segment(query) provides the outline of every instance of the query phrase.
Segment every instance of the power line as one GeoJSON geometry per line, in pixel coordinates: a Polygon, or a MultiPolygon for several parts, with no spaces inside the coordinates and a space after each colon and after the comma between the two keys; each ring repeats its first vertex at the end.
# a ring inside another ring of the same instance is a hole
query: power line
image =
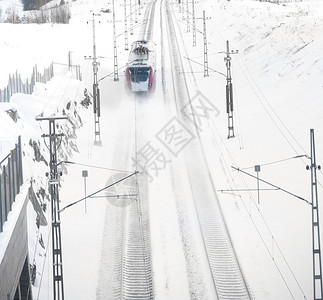
{"type": "Polygon", "coordinates": [[[65,209],[70,207],[78,203],[87,199],[88,198],[90,198],[95,195],[102,191],[111,187],[132,176],[140,172],[138,171],[136,171],[131,174],[122,178],[119,180],[97,191],[72,203],[64,207],[58,211],[60,213],[64,211],[65,209]]]}
{"type": "Polygon", "coordinates": [[[56,116],[52,117],[37,117],[36,120],[39,121],[49,121],[49,134],[42,136],[49,137],[50,167],[50,173],[48,173],[49,178],[51,201],[52,227],[52,254],[53,276],[53,300],[64,300],[64,290],[63,273],[62,250],[61,227],[60,228],[61,223],[59,211],[59,192],[58,188],[59,182],[60,172],[58,172],[57,155],[57,151],[58,147],[57,142],[57,137],[64,135],[62,134],[56,134],[56,126],[55,122],[59,120],[66,120],[69,118],[66,116],[56,116]]]}
{"type": "MultiPolygon", "coordinates": [[[[310,159],[311,158],[307,155],[306,154],[302,155],[299,155],[288,158],[275,161],[262,164],[257,164],[260,166],[266,166],[274,164],[283,162],[294,159],[299,158],[305,157],[310,159]]],[[[250,167],[243,168],[240,170],[245,170],[254,168],[254,166],[250,167]]]]}
{"type": "Polygon", "coordinates": [[[276,127],[285,139],[287,142],[295,152],[295,153],[299,153],[298,152],[290,140],[283,131],[283,127],[284,128],[291,138],[300,148],[303,152],[307,152],[304,149],[284,123],[272,106],[260,88],[246,65],[242,59],[241,61],[244,66],[245,70],[242,67],[238,60],[241,70],[250,85],[256,96],[261,105],[276,127]],[[245,71],[246,70],[249,76],[249,79],[245,71]],[[252,85],[251,81],[253,82],[254,86],[252,85]],[[278,124],[280,122],[281,126],[278,124]],[[276,120],[273,118],[276,117],[276,120]],[[271,111],[272,113],[269,112],[271,111]]]}
{"type": "MultiPolygon", "coordinates": [[[[295,299],[287,282],[278,264],[271,253],[261,232],[260,233],[260,229],[253,218],[245,203],[242,199],[242,197],[239,193],[237,194],[231,193],[235,196],[238,196],[256,231],[260,239],[264,245],[276,268],[286,287],[291,295],[293,299],[295,299]]],[[[257,211],[265,225],[265,226],[284,261],[289,271],[292,275],[299,288],[305,299],[307,298],[300,284],[295,275],[284,254],[278,244],[265,218],[260,209],[260,207],[255,204],[255,200],[252,194],[250,192],[250,198],[255,206],[257,211]]],[[[223,160],[221,160],[223,163],[223,167],[229,171],[229,167],[227,163],[222,150],[220,144],[217,140],[215,134],[212,129],[212,136],[213,140],[216,144],[220,150],[223,160]]],[[[221,137],[216,125],[213,120],[213,126],[216,130],[216,132],[220,139],[222,145],[230,158],[234,161],[234,158],[221,137]]],[[[232,184],[237,188],[235,181],[231,174],[228,174],[231,178],[232,184]]],[[[242,178],[243,185],[247,187],[245,190],[252,190],[247,188],[248,186],[244,179],[242,178]]]]}
{"type": "MultiPolygon", "coordinates": [[[[212,68],[208,67],[208,69],[225,77],[226,77],[226,74],[223,73],[216,70],[212,68]]],[[[204,66],[204,64],[202,64],[193,60],[193,59],[186,57],[184,57],[184,58],[201,66],[204,66]]]]}
{"type": "Polygon", "coordinates": [[[258,191],[258,190],[261,191],[270,191],[279,190],[279,188],[275,188],[271,189],[270,188],[266,189],[228,189],[222,190],[224,189],[218,190],[216,190],[222,193],[228,192],[232,192],[234,191],[239,192],[243,192],[258,191]]]}
{"type": "MultiPolygon", "coordinates": [[[[283,274],[274,258],[269,249],[258,227],[250,212],[248,210],[244,202],[242,199],[241,195],[238,195],[240,198],[242,204],[245,209],[255,228],[268,253],[272,259],[273,262],[276,268],[284,283],[287,288],[293,299],[295,299],[289,286],[283,274]]],[[[299,282],[296,277],[287,260],[276,240],[266,220],[259,207],[259,206],[255,205],[256,209],[265,225],[272,239],[283,259],[288,269],[292,275],[300,290],[304,297],[304,299],[308,299],[307,298],[299,282]]],[[[250,193],[250,199],[253,199],[253,203],[255,204],[255,201],[252,195],[250,193]]],[[[246,182],[243,180],[244,186],[248,186],[246,182]]]]}
{"type": "Polygon", "coordinates": [[[83,166],[91,168],[101,169],[106,170],[116,171],[126,173],[130,173],[134,171],[132,171],[119,169],[111,168],[104,167],[91,165],[87,164],[80,163],[69,161],[63,161],[58,164],[60,164],[64,163],[68,164],[72,164],[76,165],[83,166]]]}
{"type": "Polygon", "coordinates": [[[307,200],[302,197],[299,196],[295,194],[277,186],[273,184],[269,183],[269,182],[259,178],[258,176],[258,178],[255,176],[246,172],[241,169],[237,168],[233,166],[230,167],[234,169],[234,170],[239,171],[245,174],[269,185],[290,195],[299,199],[305,202],[310,205],[312,204],[307,200]]]}

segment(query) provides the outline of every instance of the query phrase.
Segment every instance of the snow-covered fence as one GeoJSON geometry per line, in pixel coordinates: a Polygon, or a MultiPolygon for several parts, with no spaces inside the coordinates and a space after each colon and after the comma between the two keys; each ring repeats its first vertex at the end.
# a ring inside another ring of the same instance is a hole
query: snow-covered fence
{"type": "Polygon", "coordinates": [[[6,220],[7,222],[8,213],[12,210],[12,205],[15,200],[16,195],[20,192],[20,188],[23,182],[22,161],[21,138],[19,135],[18,142],[15,147],[0,163],[0,232],[4,231],[3,230],[3,225],[6,220]]]}
{"type": "Polygon", "coordinates": [[[68,67],[69,71],[74,72],[75,74],[75,78],[78,80],[82,81],[82,77],[80,65],[77,65],[73,64],[73,58],[72,53],[70,50],[68,53],[68,67]]]}
{"type": "Polygon", "coordinates": [[[24,82],[21,78],[21,75],[17,72],[9,76],[8,85],[4,89],[0,89],[0,102],[9,102],[11,96],[15,93],[32,94],[36,82],[40,82],[45,83],[54,77],[53,62],[49,67],[44,69],[43,72],[39,72],[37,65],[33,68],[32,76],[24,82]]]}
{"type": "MultiPolygon", "coordinates": [[[[39,71],[37,64],[33,69],[33,71],[29,79],[24,81],[21,79],[21,75],[17,72],[9,76],[8,84],[6,88],[0,89],[0,102],[9,102],[11,96],[15,93],[32,94],[36,82],[46,83],[54,77],[54,63],[51,63],[48,68],[44,68],[42,72],[39,71]]],[[[77,80],[82,80],[82,75],[80,66],[71,64],[71,61],[69,57],[69,71],[72,72],[77,80]]]]}

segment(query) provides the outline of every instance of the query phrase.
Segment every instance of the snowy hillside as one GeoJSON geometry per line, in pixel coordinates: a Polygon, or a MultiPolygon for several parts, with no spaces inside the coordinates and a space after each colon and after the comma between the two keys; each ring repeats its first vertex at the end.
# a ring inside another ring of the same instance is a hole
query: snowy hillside
{"type": "MultiPolygon", "coordinates": [[[[203,232],[203,217],[212,213],[199,208],[199,198],[208,197],[212,185],[217,192],[210,205],[211,209],[221,207],[238,262],[252,296],[256,299],[309,299],[313,298],[312,275],[311,206],[300,199],[278,190],[264,190],[272,187],[261,182],[258,200],[256,179],[236,171],[231,166],[237,167],[255,176],[254,165],[261,165],[259,177],[311,202],[310,173],[305,167],[310,163],[310,128],[315,129],[317,163],[321,164],[323,141],[323,56],[323,3],[319,1],[290,2],[281,4],[253,1],[201,1],[195,4],[196,44],[193,48],[192,3],[170,2],[169,11],[164,0],[144,3],[134,21],[134,34],[129,36],[129,44],[143,36],[141,21],[146,18],[145,11],[152,7],[156,14],[148,14],[154,25],[151,34],[156,46],[156,92],[148,97],[142,97],[129,93],[125,87],[124,69],[130,52],[124,49],[124,1],[115,1],[119,82],[113,79],[113,48],[112,13],[103,13],[96,17],[96,48],[100,63],[98,76],[101,90],[101,147],[94,145],[94,121],[92,105],[88,109],[81,105],[84,89],[92,90],[92,60],[83,58],[92,55],[92,14],[113,6],[106,1],[77,0],[70,3],[72,18],[67,25],[0,23],[0,66],[0,90],[7,85],[9,75],[19,71],[23,79],[29,78],[35,65],[42,69],[54,62],[55,77],[47,84],[37,83],[33,95],[16,94],[6,103],[0,103],[0,157],[5,157],[21,134],[24,147],[24,180],[32,183],[40,201],[48,204],[47,165],[41,160],[36,161],[31,143],[35,141],[44,159],[48,161],[49,154],[41,135],[48,132],[48,123],[35,121],[35,116],[67,113],[72,122],[61,122],[60,130],[67,135],[60,150],[60,161],[70,161],[74,164],[62,164],[64,173],[61,179],[60,200],[63,207],[103,188],[121,174],[130,174],[137,167],[134,162],[143,147],[150,142],[167,160],[162,169],[153,173],[152,180],[139,176],[127,188],[139,183],[137,200],[111,197],[123,193],[127,185],[121,185],[120,190],[107,191],[62,211],[63,261],[65,295],[67,299],[102,299],[119,298],[128,293],[126,288],[120,292],[123,279],[118,272],[126,262],[118,260],[121,255],[126,255],[132,245],[117,246],[132,237],[122,226],[131,220],[132,215],[150,229],[150,236],[142,235],[151,245],[152,284],[155,299],[230,299],[222,296],[214,285],[208,254],[208,241],[203,232]],[[162,129],[172,120],[185,120],[178,112],[194,101],[196,95],[202,95],[212,108],[210,115],[194,116],[200,121],[197,133],[186,126],[202,150],[192,144],[174,155],[159,143],[162,129]],[[236,53],[231,55],[231,65],[234,101],[233,117],[235,138],[228,139],[228,118],[225,100],[226,69],[225,62],[226,40],[236,53]],[[206,30],[209,76],[203,77],[203,9],[206,13],[206,30]],[[74,65],[81,65],[83,81],[76,80],[66,66],[69,51],[74,65]],[[187,100],[173,95],[172,90],[181,89],[178,78],[186,82],[187,100]],[[11,107],[17,110],[19,118],[16,124],[5,112],[11,107]],[[180,57],[171,57],[173,44],[175,32],[180,57]],[[149,215],[148,221],[141,217],[140,208],[149,215]],[[82,170],[88,170],[89,178],[82,178],[82,170]],[[183,70],[176,69],[175,62],[182,63],[183,70]],[[172,17],[174,24],[172,34],[169,23],[172,17]],[[142,207],[133,206],[141,201],[142,207]]],[[[52,299],[50,226],[35,227],[36,213],[30,203],[28,208],[30,240],[29,260],[37,264],[37,275],[33,291],[34,299],[52,299]]],[[[4,0],[0,4],[3,11],[15,1],[4,0]]],[[[321,171],[318,171],[319,195],[322,195],[321,171]]],[[[48,208],[44,213],[48,222],[51,214],[48,208]]]]}

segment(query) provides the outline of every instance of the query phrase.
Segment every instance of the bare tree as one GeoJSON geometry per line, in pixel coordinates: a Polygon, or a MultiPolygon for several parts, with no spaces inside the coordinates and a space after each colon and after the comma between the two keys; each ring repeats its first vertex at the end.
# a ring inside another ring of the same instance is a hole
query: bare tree
{"type": "Polygon", "coordinates": [[[7,14],[7,18],[6,22],[11,23],[19,23],[20,21],[20,19],[17,7],[13,4],[11,6],[7,8],[6,13],[7,14]]]}

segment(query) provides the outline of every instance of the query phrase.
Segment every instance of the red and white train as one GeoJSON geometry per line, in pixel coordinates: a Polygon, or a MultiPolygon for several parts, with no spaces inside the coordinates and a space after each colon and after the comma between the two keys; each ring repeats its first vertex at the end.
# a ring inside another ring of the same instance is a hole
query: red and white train
{"type": "Polygon", "coordinates": [[[151,41],[145,40],[139,40],[132,43],[131,50],[129,56],[127,67],[125,73],[126,79],[126,83],[129,89],[134,92],[152,93],[155,89],[155,43],[151,41]]]}

